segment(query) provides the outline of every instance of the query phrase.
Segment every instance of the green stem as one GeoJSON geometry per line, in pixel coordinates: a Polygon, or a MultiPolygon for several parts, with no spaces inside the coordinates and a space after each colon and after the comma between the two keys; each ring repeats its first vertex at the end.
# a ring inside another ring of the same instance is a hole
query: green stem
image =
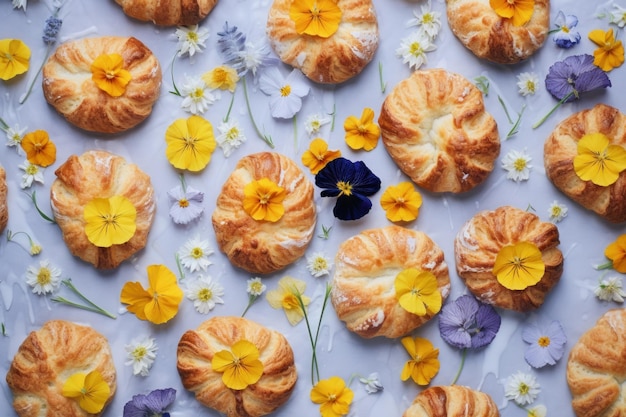
{"type": "Polygon", "coordinates": [[[110,318],[115,319],[116,316],[103,309],[95,304],[84,296],[72,283],[70,279],[62,280],[62,284],[63,284],[88,305],[84,305],[75,303],[64,298],[59,296],[51,298],[52,301],[59,302],[63,304],[84,310],[89,311],[103,315],[110,318]]]}
{"type": "Polygon", "coordinates": [[[253,126],[258,136],[263,140],[273,149],[274,145],[271,136],[263,135],[260,131],[254,119],[251,108],[248,96],[246,77],[242,77],[242,82],[246,104],[249,116],[253,126]]]}
{"type": "Polygon", "coordinates": [[[241,316],[242,317],[244,317],[252,305],[256,300],[259,297],[256,295],[249,294],[249,298],[248,303],[246,307],[241,316]]]}
{"type": "Polygon", "coordinates": [[[10,128],[8,124],[0,117],[0,128],[5,132],[10,128]]]}
{"type": "Polygon", "coordinates": [[[336,114],[336,103],[334,103],[333,106],[333,112],[330,114],[332,117],[331,125],[330,130],[332,132],[334,131],[336,114]]]}
{"type": "Polygon", "coordinates": [[[498,100],[503,108],[507,118],[510,124],[513,124],[513,122],[511,118],[507,108],[503,100],[499,94],[498,96],[498,100]]]}
{"type": "Polygon", "coordinates": [[[185,279],[185,275],[181,264],[179,255],[177,252],[175,255],[176,264],[179,272],[180,279],[181,281],[185,279]]]}
{"type": "Polygon", "coordinates": [[[600,270],[613,269],[613,262],[614,261],[610,260],[605,263],[600,265],[598,265],[594,268],[597,270],[600,270]]]}
{"type": "Polygon", "coordinates": [[[523,105],[521,110],[515,123],[511,129],[507,134],[507,135],[505,139],[508,139],[512,136],[518,132],[521,121],[522,116],[526,106],[524,105],[523,105]]]}
{"type": "Polygon", "coordinates": [[[387,83],[385,81],[384,83],[383,70],[383,66],[382,61],[379,61],[379,79],[381,91],[382,94],[384,94],[386,90],[387,83]]]}
{"type": "Polygon", "coordinates": [[[31,83],[27,91],[21,99],[20,97],[19,103],[20,105],[24,103],[31,93],[33,89],[35,83],[39,76],[42,71],[43,67],[47,61],[47,60],[52,49],[53,43],[49,43],[46,52],[46,54],[43,61],[31,83]]]}
{"type": "Polygon", "coordinates": [[[575,91],[572,91],[561,99],[544,117],[532,126],[533,130],[534,129],[538,127],[542,124],[567,100],[573,95],[575,94],[575,91]]]}
{"type": "Polygon", "coordinates": [[[168,91],[172,94],[176,95],[180,97],[182,96],[177,88],[177,87],[174,80],[174,64],[176,60],[177,54],[178,56],[178,51],[176,51],[172,60],[171,67],[171,79],[174,90],[175,91],[168,91]]]}
{"type": "Polygon", "coordinates": [[[45,220],[56,224],[56,221],[52,218],[46,215],[38,206],[36,199],[36,192],[34,189],[33,192],[29,195],[37,211],[41,217],[45,220]]]}
{"type": "Polygon", "coordinates": [[[234,102],[235,95],[234,92],[231,94],[231,98],[227,113],[223,120],[224,123],[228,122],[229,118],[234,102]]]}
{"type": "Polygon", "coordinates": [[[308,333],[312,349],[311,374],[311,380],[313,387],[316,383],[316,378],[318,382],[320,380],[319,371],[316,354],[316,342],[313,337],[308,317],[305,306],[300,293],[297,289],[294,289],[294,294],[295,294],[303,314],[307,328],[308,333]]]}
{"type": "Polygon", "coordinates": [[[460,366],[453,380],[450,385],[455,385],[463,369],[467,354],[467,348],[464,348],[462,352],[462,357],[460,366]]]}

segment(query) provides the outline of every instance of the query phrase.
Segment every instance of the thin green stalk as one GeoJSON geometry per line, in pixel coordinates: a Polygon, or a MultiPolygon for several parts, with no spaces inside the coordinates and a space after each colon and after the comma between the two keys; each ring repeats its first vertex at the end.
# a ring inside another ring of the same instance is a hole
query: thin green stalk
{"type": "Polygon", "coordinates": [[[36,192],[34,189],[31,194],[26,193],[30,196],[32,202],[33,202],[36,209],[39,214],[43,219],[56,224],[56,221],[52,218],[46,215],[38,206],[36,199],[36,192]]]}
{"type": "Polygon", "coordinates": [[[508,139],[512,136],[516,134],[518,132],[522,117],[524,111],[526,107],[524,103],[521,110],[519,114],[518,112],[518,117],[515,123],[507,134],[506,139],[508,139]]]}
{"type": "Polygon", "coordinates": [[[246,316],[245,315],[256,300],[256,299],[260,296],[256,295],[249,294],[249,300],[247,305],[241,316],[242,317],[246,316]]]}
{"type": "Polygon", "coordinates": [[[382,94],[384,94],[386,90],[387,83],[385,81],[384,83],[383,70],[383,66],[382,61],[379,61],[379,79],[381,91],[382,94]]]}
{"type": "Polygon", "coordinates": [[[178,51],[176,51],[172,60],[171,67],[171,79],[174,90],[175,91],[168,91],[172,94],[176,95],[180,97],[182,96],[177,87],[174,80],[174,64],[176,60],[177,54],[178,56],[178,51]]]}
{"type": "Polygon", "coordinates": [[[597,270],[600,270],[613,269],[613,262],[614,261],[610,260],[605,263],[600,265],[598,265],[594,268],[597,270]]]}
{"type": "Polygon", "coordinates": [[[467,354],[467,348],[464,348],[462,352],[462,357],[460,366],[453,380],[450,385],[455,385],[463,369],[467,354]]]}
{"type": "Polygon", "coordinates": [[[116,316],[103,309],[95,304],[84,296],[72,283],[70,279],[65,280],[60,281],[76,295],[88,305],[79,304],[71,301],[63,297],[58,296],[51,298],[52,301],[57,302],[73,307],[92,312],[100,314],[113,319],[116,319],[116,316]]]}
{"type": "Polygon", "coordinates": [[[513,120],[511,118],[507,108],[503,100],[499,94],[498,96],[498,100],[503,108],[507,118],[510,124],[513,124],[513,120]]]}
{"type": "Polygon", "coordinates": [[[274,146],[271,136],[263,135],[260,131],[254,119],[251,108],[248,96],[246,77],[242,77],[242,82],[246,104],[249,116],[255,130],[258,136],[268,144],[273,150],[274,146]]]}
{"type": "Polygon", "coordinates": [[[177,252],[175,255],[176,264],[179,272],[180,279],[181,281],[185,279],[185,276],[184,271],[181,264],[179,255],[177,252]]]}
{"type": "Polygon", "coordinates": [[[544,117],[532,126],[533,129],[537,128],[547,120],[561,105],[573,95],[575,94],[575,91],[572,91],[561,99],[544,117]]]}
{"type": "Polygon", "coordinates": [[[230,114],[231,113],[234,102],[235,95],[234,92],[231,95],[231,99],[226,116],[222,119],[224,123],[228,122],[230,114]]]}
{"type": "Polygon", "coordinates": [[[330,115],[332,116],[331,126],[330,131],[333,132],[334,130],[335,125],[336,111],[336,103],[334,103],[333,106],[333,111],[330,115]]]}
{"type": "Polygon", "coordinates": [[[43,67],[47,61],[49,56],[52,49],[53,43],[49,43],[47,47],[46,53],[42,63],[35,75],[26,93],[20,98],[19,103],[20,105],[24,103],[31,93],[34,87],[35,83],[39,76],[42,71],[43,67]]]}
{"type": "Polygon", "coordinates": [[[8,124],[0,117],[0,129],[4,130],[2,131],[6,131],[10,128],[8,124]]]}
{"type": "Polygon", "coordinates": [[[311,379],[312,385],[316,385],[316,377],[318,382],[320,380],[319,369],[317,361],[316,352],[316,342],[313,337],[308,317],[304,303],[301,295],[297,289],[294,289],[294,293],[302,310],[306,325],[312,349],[311,375],[311,379]]]}

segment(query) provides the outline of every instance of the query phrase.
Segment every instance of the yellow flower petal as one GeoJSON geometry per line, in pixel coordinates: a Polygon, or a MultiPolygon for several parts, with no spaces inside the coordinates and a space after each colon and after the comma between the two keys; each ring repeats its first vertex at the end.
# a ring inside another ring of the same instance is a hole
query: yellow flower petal
{"type": "Polygon", "coordinates": [[[64,397],[73,398],[79,397],[82,393],[82,389],[84,388],[84,384],[86,375],[85,373],[75,373],[70,376],[65,382],[62,388],[62,394],[64,397]]]}
{"type": "Polygon", "coordinates": [[[210,89],[217,89],[228,90],[234,93],[239,77],[235,69],[225,65],[221,65],[209,71],[202,76],[202,79],[210,89]]]}
{"type": "Polygon", "coordinates": [[[283,216],[284,212],[283,202],[287,195],[286,190],[267,178],[262,179],[248,183],[244,188],[244,197],[242,203],[244,211],[255,220],[262,221],[276,222],[283,216]]]}
{"type": "Polygon", "coordinates": [[[136,209],[130,200],[123,196],[118,195],[108,198],[96,198],[87,203],[84,208],[83,215],[85,222],[85,232],[89,241],[96,246],[101,247],[108,247],[125,243],[129,241],[134,235],[136,231],[136,219],[137,213],[136,209]]]}
{"type": "Polygon", "coordinates": [[[48,133],[44,130],[36,130],[25,135],[21,142],[21,147],[26,153],[28,161],[33,164],[43,167],[46,167],[52,164],[56,161],[56,146],[49,138],[48,133]]]}
{"type": "Polygon", "coordinates": [[[0,39],[0,79],[5,80],[9,80],[25,72],[29,69],[29,63],[31,52],[28,46],[18,39],[0,39]]]}
{"type": "Polygon", "coordinates": [[[358,119],[354,116],[349,116],[344,123],[344,129],[346,133],[345,140],[349,147],[355,150],[363,149],[367,151],[374,149],[377,145],[380,134],[380,127],[373,121],[374,117],[374,111],[370,108],[364,108],[360,119],[358,119]]]}
{"type": "Polygon", "coordinates": [[[401,380],[407,380],[410,376],[417,385],[427,385],[438,372],[440,368],[440,364],[438,358],[439,350],[435,348],[429,340],[421,338],[404,337],[401,341],[411,359],[406,362],[401,372],[401,380]]]}
{"type": "Polygon", "coordinates": [[[440,310],[442,302],[442,297],[438,289],[436,277],[430,272],[424,271],[420,271],[414,268],[408,268],[399,273],[394,281],[394,285],[397,298],[401,307],[411,313],[419,316],[423,316],[427,314],[435,314],[440,310]]]}
{"type": "Polygon", "coordinates": [[[289,16],[295,24],[295,29],[298,34],[303,34],[325,38],[332,36],[338,29],[341,19],[342,13],[335,1],[329,0],[294,0],[291,5],[289,12],[289,16]]]}
{"type": "Polygon", "coordinates": [[[605,250],[605,256],[611,260],[613,264],[613,268],[617,271],[621,273],[626,273],[626,234],[622,234],[624,235],[619,236],[616,240],[607,246],[605,250]]]}
{"type": "Polygon", "coordinates": [[[499,16],[507,19],[511,19],[511,23],[516,26],[523,26],[531,19],[534,11],[534,0],[490,0],[490,6],[499,16]]]}
{"type": "Polygon", "coordinates": [[[594,64],[605,71],[610,71],[614,68],[621,66],[624,61],[624,48],[622,42],[616,40],[612,28],[605,32],[605,31],[598,29],[591,31],[588,36],[591,41],[595,43],[598,47],[594,52],[594,64]]]}
{"type": "Polygon", "coordinates": [[[126,88],[132,77],[129,71],[123,68],[124,64],[123,57],[119,54],[103,54],[97,57],[91,65],[92,79],[99,89],[114,97],[118,97],[124,94],[126,88]]]}
{"type": "Polygon", "coordinates": [[[348,414],[350,406],[354,397],[354,393],[345,383],[341,378],[334,376],[325,380],[321,380],[310,390],[310,398],[313,403],[320,404],[320,412],[323,417],[336,417],[348,414]]]}
{"type": "Polygon", "coordinates": [[[278,288],[267,292],[266,298],[272,308],[279,309],[283,309],[290,324],[295,325],[303,319],[304,313],[297,296],[299,295],[305,308],[310,304],[310,298],[304,295],[306,283],[288,276],[282,278],[278,283],[278,288]]]}
{"type": "Polygon", "coordinates": [[[99,413],[104,407],[110,396],[110,388],[99,371],[95,370],[87,374],[83,373],[76,373],[70,376],[65,382],[62,389],[62,395],[66,397],[78,400],[79,406],[88,413],[93,414],[99,413]]]}
{"type": "Polygon", "coordinates": [[[145,307],[152,299],[152,295],[143,288],[139,282],[126,282],[123,287],[121,292],[120,299],[121,303],[128,304],[127,309],[130,312],[136,315],[140,320],[147,320],[145,313],[145,307]]]}
{"type": "Polygon", "coordinates": [[[621,172],[626,170],[626,150],[622,147],[618,145],[610,145],[609,138],[600,133],[585,134],[579,141],[577,149],[578,153],[574,158],[573,163],[576,174],[584,181],[590,181],[599,186],[609,186],[616,182],[621,172]]]}
{"type": "Polygon", "coordinates": [[[178,119],[171,124],[166,131],[165,135],[166,145],[166,156],[168,160],[175,168],[188,170],[194,172],[200,171],[206,167],[210,161],[212,154],[215,149],[217,144],[214,137],[213,128],[210,122],[200,116],[194,115],[186,119],[178,119]]]}
{"type": "Polygon", "coordinates": [[[493,274],[497,276],[497,281],[506,288],[512,290],[523,290],[538,283],[542,278],[545,271],[545,267],[540,250],[533,243],[527,242],[520,242],[514,245],[509,245],[502,248],[499,252],[496,258],[493,269],[493,274]]]}
{"type": "Polygon", "coordinates": [[[242,390],[255,383],[260,379],[263,373],[263,363],[259,360],[260,354],[256,345],[244,339],[235,342],[231,347],[230,351],[224,350],[217,352],[214,356],[211,363],[212,369],[216,372],[223,373],[222,380],[229,389],[242,390]]]}
{"type": "Polygon", "coordinates": [[[342,156],[339,150],[332,151],[328,149],[328,145],[322,138],[316,138],[310,142],[308,150],[303,153],[302,158],[302,163],[310,169],[311,173],[315,175],[331,161],[342,156]]]}
{"type": "Polygon", "coordinates": [[[381,196],[380,203],[386,213],[386,217],[391,221],[395,222],[406,221],[411,221],[417,218],[422,202],[421,194],[415,190],[412,183],[408,182],[402,182],[395,186],[389,186],[381,196]]]}

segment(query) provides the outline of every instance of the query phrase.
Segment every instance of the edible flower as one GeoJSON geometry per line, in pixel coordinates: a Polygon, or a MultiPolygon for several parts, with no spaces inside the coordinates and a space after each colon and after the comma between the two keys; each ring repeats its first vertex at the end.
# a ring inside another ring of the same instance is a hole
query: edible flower
{"type": "Polygon", "coordinates": [[[158,347],[154,338],[150,337],[142,337],[144,338],[134,340],[129,344],[125,345],[126,357],[125,365],[132,365],[134,375],[148,376],[151,368],[156,358],[156,354],[158,347]]]}
{"type": "Polygon", "coordinates": [[[374,111],[370,108],[364,108],[360,120],[355,116],[349,116],[344,123],[344,128],[346,133],[345,138],[347,144],[354,150],[363,149],[367,151],[374,149],[377,145],[380,134],[380,128],[374,121],[374,111]]]}
{"type": "Polygon", "coordinates": [[[342,15],[342,11],[338,6],[336,1],[330,0],[294,0],[291,5],[289,11],[289,17],[295,24],[296,32],[301,35],[304,34],[326,38],[332,36],[338,29],[342,15]]]}
{"type": "Polygon", "coordinates": [[[193,77],[187,76],[180,89],[179,93],[183,100],[181,103],[181,107],[183,110],[195,115],[202,114],[206,112],[211,104],[215,103],[216,96],[209,91],[208,92],[208,87],[204,80],[198,77],[193,77]]]}
{"type": "Polygon", "coordinates": [[[39,262],[39,266],[32,265],[27,268],[26,275],[26,283],[32,288],[32,292],[39,295],[44,294],[51,293],[58,289],[61,283],[61,270],[57,267],[53,265],[47,260],[43,260],[39,262]]]}
{"type": "Polygon", "coordinates": [[[29,64],[31,52],[29,47],[19,39],[0,39],[0,79],[7,81],[25,72],[29,69],[29,64]]]}
{"type": "Polygon", "coordinates": [[[590,133],[585,135],[578,141],[577,148],[577,154],[573,160],[574,169],[578,177],[584,181],[590,181],[596,185],[601,186],[608,186],[614,184],[618,179],[622,171],[626,170],[626,149],[619,145],[611,145],[608,137],[601,133],[590,133]]]}
{"type": "Polygon", "coordinates": [[[225,157],[229,157],[236,149],[240,147],[242,143],[246,141],[246,138],[237,120],[232,119],[228,121],[220,123],[218,127],[219,134],[216,139],[217,143],[222,149],[225,157]]]}
{"type": "Polygon", "coordinates": [[[384,390],[383,386],[379,379],[379,376],[377,372],[373,372],[366,377],[360,377],[359,380],[360,383],[364,384],[366,392],[369,394],[373,394],[384,390]]]}
{"type": "Polygon", "coordinates": [[[259,37],[257,41],[247,39],[245,34],[238,30],[237,26],[229,26],[226,21],[222,31],[218,33],[218,48],[225,60],[225,64],[235,69],[238,75],[245,82],[244,76],[250,71],[255,77],[259,69],[278,64],[278,59],[270,56],[270,49],[264,37],[259,37]]]}
{"type": "Polygon", "coordinates": [[[530,171],[532,167],[531,163],[532,159],[525,149],[523,151],[511,150],[502,158],[502,168],[507,171],[507,178],[517,182],[528,180],[530,175],[530,171]]]}
{"type": "Polygon", "coordinates": [[[259,77],[259,87],[263,93],[270,96],[270,108],[272,117],[287,119],[294,117],[300,110],[302,106],[302,98],[306,96],[310,90],[301,71],[297,69],[293,69],[285,79],[277,67],[270,67],[259,77]]]}
{"type": "Polygon", "coordinates": [[[348,414],[354,397],[354,393],[346,384],[341,377],[333,376],[327,379],[319,381],[312,389],[310,393],[310,398],[313,403],[320,404],[320,414],[324,417],[339,417],[348,414]]]}
{"type": "Polygon", "coordinates": [[[555,320],[546,325],[538,322],[530,323],[523,328],[522,333],[522,338],[525,342],[530,344],[524,355],[526,362],[534,368],[540,368],[546,365],[555,365],[558,360],[560,360],[564,353],[567,338],[560,322],[555,320]]]}
{"type": "Polygon", "coordinates": [[[322,169],[318,173],[315,178],[315,185],[323,189],[321,193],[321,197],[337,197],[333,212],[334,216],[341,220],[356,220],[361,218],[369,212],[372,206],[371,202],[367,197],[376,193],[380,188],[380,179],[375,175],[371,171],[362,161],[353,162],[341,157],[331,161],[322,169]]]}
{"type": "Polygon", "coordinates": [[[266,298],[271,307],[275,309],[283,309],[290,324],[293,326],[300,322],[304,317],[304,311],[298,298],[300,298],[305,308],[310,302],[310,298],[304,295],[306,284],[304,281],[293,278],[289,276],[287,276],[280,279],[278,283],[278,288],[267,292],[266,298]]]}
{"type": "Polygon", "coordinates": [[[212,369],[216,372],[222,373],[222,381],[228,388],[236,390],[242,390],[256,383],[261,377],[263,373],[263,363],[259,360],[260,354],[258,348],[248,340],[242,339],[233,344],[229,350],[223,350],[216,352],[212,359],[211,363],[212,369]]]}
{"type": "Polygon", "coordinates": [[[64,383],[62,390],[62,396],[69,398],[76,399],[81,409],[91,414],[96,414],[101,412],[109,398],[111,392],[110,388],[99,371],[95,370],[88,373],[76,373],[71,375],[64,383]]]}
{"type": "Polygon", "coordinates": [[[550,222],[557,223],[561,221],[566,217],[568,213],[568,209],[565,205],[558,202],[558,201],[554,200],[550,205],[548,209],[548,213],[550,217],[550,222]]]}
{"type": "Polygon", "coordinates": [[[25,249],[24,247],[15,240],[16,236],[21,235],[25,235],[29,242],[29,247],[28,251],[31,256],[35,256],[40,254],[43,249],[41,245],[34,240],[28,233],[23,231],[13,232],[7,228],[6,238],[8,242],[13,242],[17,244],[21,247],[25,249]]]}
{"type": "Polygon", "coordinates": [[[303,164],[310,169],[312,174],[316,174],[331,161],[340,157],[341,157],[341,150],[329,150],[327,142],[320,138],[314,138],[309,145],[309,149],[304,152],[301,158],[303,164]]]}
{"type": "Polygon", "coordinates": [[[414,31],[406,37],[402,39],[399,47],[396,51],[396,56],[403,58],[403,63],[408,64],[411,69],[418,70],[423,65],[427,63],[427,58],[426,53],[436,50],[436,46],[431,38],[424,31],[414,31]]]}
{"type": "Polygon", "coordinates": [[[461,349],[466,349],[470,348],[475,349],[486,346],[492,342],[500,328],[501,322],[500,316],[492,306],[481,302],[471,295],[462,295],[453,302],[447,304],[443,307],[439,316],[439,328],[441,336],[445,341],[451,345],[461,349]]]}
{"type": "Polygon", "coordinates": [[[283,202],[287,195],[286,190],[267,178],[263,178],[250,182],[243,188],[244,195],[242,203],[244,211],[256,221],[262,221],[277,222],[284,214],[285,210],[283,202]]]}
{"type": "Polygon", "coordinates": [[[418,316],[433,315],[437,313],[441,309],[442,301],[442,297],[439,291],[436,277],[431,271],[421,271],[415,268],[407,268],[399,273],[394,280],[394,285],[395,293],[401,307],[407,311],[418,316]]]}
{"type": "Polygon", "coordinates": [[[527,409],[527,417],[546,417],[547,413],[547,407],[541,404],[539,404],[534,406],[527,409]]]}
{"type": "Polygon", "coordinates": [[[438,372],[440,368],[440,363],[438,358],[439,354],[439,350],[435,348],[429,340],[417,337],[415,339],[411,337],[405,337],[400,340],[411,359],[406,362],[401,373],[401,380],[405,381],[410,377],[417,384],[423,386],[429,384],[432,379],[438,372]]]}
{"type": "Polygon", "coordinates": [[[201,240],[198,236],[189,240],[181,247],[177,253],[177,258],[181,264],[191,272],[202,271],[206,271],[207,269],[212,263],[208,258],[213,252],[207,239],[201,240]]]}
{"type": "Polygon", "coordinates": [[[545,269],[545,265],[543,261],[541,252],[536,245],[530,242],[523,241],[512,245],[505,246],[498,252],[493,269],[493,273],[501,285],[510,290],[523,290],[538,283],[544,275],[545,269]]]}
{"type": "Polygon", "coordinates": [[[237,82],[239,81],[239,77],[236,71],[228,65],[220,65],[202,75],[202,79],[210,89],[216,89],[227,90],[232,93],[235,91],[237,82]]]}
{"type": "Polygon", "coordinates": [[[614,24],[620,28],[624,28],[626,25],[626,8],[623,7],[617,4],[613,4],[613,10],[609,11],[609,17],[610,23],[614,24]]]}
{"type": "Polygon", "coordinates": [[[38,130],[25,134],[20,144],[25,153],[26,151],[27,160],[33,164],[45,167],[52,165],[56,160],[56,146],[53,141],[50,140],[48,133],[44,130],[38,130]]]}
{"type": "Polygon", "coordinates": [[[187,224],[201,216],[204,210],[203,204],[204,193],[190,186],[183,184],[170,189],[167,194],[171,204],[169,212],[171,219],[177,224],[187,224]]]}
{"type": "Polygon", "coordinates": [[[523,72],[517,75],[518,82],[517,83],[519,95],[520,94],[523,96],[534,95],[537,91],[539,83],[539,79],[537,75],[533,72],[523,72]]]}
{"type": "Polygon", "coordinates": [[[606,257],[610,259],[609,266],[621,273],[626,273],[626,234],[622,234],[613,242],[608,245],[605,249],[604,253],[606,257]]]}
{"type": "Polygon", "coordinates": [[[573,15],[566,15],[561,11],[559,11],[555,19],[555,24],[558,28],[551,31],[554,35],[553,39],[558,47],[568,49],[579,43],[581,39],[580,33],[572,30],[578,23],[578,18],[573,15]]]}
{"type": "Polygon", "coordinates": [[[139,282],[126,282],[121,290],[120,301],[124,304],[128,304],[127,310],[134,314],[141,320],[147,320],[155,324],[160,324],[165,323],[171,319],[177,314],[179,305],[183,297],[183,292],[179,287],[177,283],[176,277],[165,265],[151,265],[147,267],[147,271],[149,286],[145,290],[139,282]]]}
{"type": "Polygon", "coordinates": [[[421,6],[420,13],[415,10],[413,12],[415,18],[411,19],[407,24],[408,27],[416,26],[431,39],[435,39],[437,37],[441,27],[441,20],[440,22],[441,13],[431,10],[431,1],[429,0],[421,6]]]}
{"type": "Polygon", "coordinates": [[[187,170],[194,172],[200,171],[206,167],[210,161],[212,154],[216,147],[216,143],[213,132],[213,128],[210,122],[198,115],[193,115],[186,119],[178,119],[171,124],[167,129],[165,134],[166,148],[166,156],[168,160],[175,168],[187,170]]]}
{"type": "Polygon", "coordinates": [[[27,160],[17,167],[24,171],[24,173],[22,176],[22,180],[20,184],[20,188],[24,189],[32,186],[34,182],[44,183],[43,171],[39,167],[39,166],[31,163],[27,160]]]}
{"type": "Polygon", "coordinates": [[[134,395],[131,400],[125,404],[123,411],[123,417],[169,417],[170,413],[164,412],[168,407],[174,403],[176,396],[176,390],[172,388],[168,388],[164,389],[157,389],[152,391],[146,395],[142,394],[134,395]]]}
{"type": "Polygon", "coordinates": [[[406,222],[415,220],[418,216],[419,209],[422,204],[422,198],[420,193],[416,190],[411,182],[401,182],[400,184],[389,186],[384,192],[380,199],[380,203],[386,214],[387,219],[393,222],[406,222]]]}
{"type": "Polygon", "coordinates": [[[27,5],[27,0],[12,0],[12,5],[14,9],[16,9],[22,8],[25,12],[27,5]]]}
{"type": "Polygon", "coordinates": [[[134,235],[136,231],[136,221],[137,213],[136,209],[130,200],[124,196],[120,195],[116,195],[109,198],[95,198],[87,203],[84,208],[83,215],[85,223],[85,233],[89,241],[96,246],[107,248],[113,245],[119,245],[128,242],[134,235]]]}
{"type": "Polygon", "coordinates": [[[615,276],[604,279],[601,279],[597,287],[595,288],[594,293],[598,299],[605,301],[613,301],[619,303],[623,303],[626,296],[626,292],[623,290],[623,284],[622,279],[616,276],[615,276]]]}
{"type": "Polygon", "coordinates": [[[506,378],[505,383],[505,396],[507,399],[512,400],[517,404],[521,406],[532,403],[536,398],[540,392],[540,385],[532,374],[525,373],[520,370],[506,378]]]}
{"type": "Polygon", "coordinates": [[[535,2],[534,0],[490,0],[489,2],[491,7],[496,13],[499,16],[507,19],[511,19],[512,24],[515,26],[523,26],[530,20],[533,14],[535,2]]]}
{"type": "Polygon", "coordinates": [[[126,88],[132,77],[129,71],[123,68],[124,64],[123,57],[119,54],[100,54],[91,65],[92,79],[99,89],[114,97],[118,97],[124,94],[126,88]]]}
{"type": "Polygon", "coordinates": [[[200,53],[205,46],[205,42],[209,36],[209,31],[205,28],[200,28],[199,25],[192,25],[188,26],[178,26],[174,34],[178,41],[177,49],[178,51],[177,55],[180,57],[186,54],[190,57],[194,56],[196,52],[200,53]]]}
{"type": "Polygon", "coordinates": [[[203,314],[207,314],[215,308],[216,304],[224,304],[222,297],[224,294],[224,289],[222,285],[212,279],[212,277],[208,275],[200,275],[195,279],[187,282],[186,288],[184,292],[188,299],[192,301],[197,312],[203,314]]]}
{"type": "Polygon", "coordinates": [[[264,293],[266,289],[266,285],[262,281],[261,277],[255,277],[247,280],[247,284],[246,291],[248,295],[248,303],[241,316],[244,317],[247,312],[259,297],[264,293]]]}
{"type": "Polygon", "coordinates": [[[624,47],[621,41],[616,40],[612,27],[607,32],[599,29],[591,31],[588,36],[591,41],[595,43],[598,47],[594,52],[594,64],[601,68],[604,71],[610,71],[613,69],[622,65],[624,61],[624,47]]]}
{"type": "Polygon", "coordinates": [[[306,267],[310,274],[315,277],[319,278],[330,273],[330,269],[332,268],[332,263],[330,259],[325,256],[322,252],[316,252],[311,255],[306,257],[307,261],[306,267]]]}

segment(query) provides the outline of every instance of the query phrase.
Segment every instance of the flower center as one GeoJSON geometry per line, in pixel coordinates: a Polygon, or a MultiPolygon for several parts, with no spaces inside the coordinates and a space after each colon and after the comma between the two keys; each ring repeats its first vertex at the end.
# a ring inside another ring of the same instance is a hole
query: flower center
{"type": "Polygon", "coordinates": [[[352,186],[349,182],[339,181],[338,181],[336,185],[339,190],[340,190],[342,195],[344,195],[348,196],[352,195],[352,186]]]}
{"type": "Polygon", "coordinates": [[[529,92],[533,92],[534,93],[536,89],[535,83],[534,82],[529,80],[526,84],[526,87],[529,92]]]}
{"type": "Polygon", "coordinates": [[[198,86],[191,94],[191,96],[196,102],[201,100],[204,96],[204,89],[199,87],[198,86]]]}
{"type": "Polygon", "coordinates": [[[237,127],[233,127],[227,131],[226,135],[226,139],[230,141],[234,140],[235,139],[239,136],[239,131],[237,127]]]}
{"type": "Polygon", "coordinates": [[[186,198],[182,198],[178,201],[179,207],[183,208],[187,208],[189,206],[189,202],[186,198]]]}
{"type": "Polygon", "coordinates": [[[515,170],[519,172],[523,171],[526,168],[527,164],[526,160],[523,158],[519,158],[515,160],[513,165],[514,165],[515,170]]]}
{"type": "Polygon", "coordinates": [[[208,288],[202,288],[198,293],[198,299],[203,302],[207,302],[211,300],[212,298],[212,290],[208,288]]]}
{"type": "Polygon", "coordinates": [[[527,384],[522,382],[519,386],[518,389],[519,393],[522,395],[526,395],[529,393],[530,389],[530,388],[527,384]]]}
{"type": "Polygon", "coordinates": [[[259,282],[253,282],[250,289],[252,293],[256,294],[261,292],[262,286],[263,285],[259,282]]]}
{"type": "Polygon", "coordinates": [[[188,31],[187,37],[188,41],[192,43],[196,43],[198,40],[198,35],[196,32],[192,31],[190,31],[189,33],[188,31]]]}
{"type": "Polygon", "coordinates": [[[37,275],[37,283],[42,286],[45,285],[50,284],[51,280],[51,271],[46,267],[41,267],[37,275]]]}
{"type": "Polygon", "coordinates": [[[569,33],[570,31],[570,29],[566,26],[562,26],[561,29],[564,33],[569,33]]]}
{"type": "Polygon", "coordinates": [[[38,173],[38,168],[37,166],[33,164],[29,164],[25,171],[28,175],[32,176],[38,173]]]}
{"type": "Polygon", "coordinates": [[[549,346],[550,344],[550,340],[549,336],[541,336],[538,340],[538,344],[539,346],[544,348],[549,346]]]}
{"type": "Polygon", "coordinates": [[[291,89],[290,85],[286,85],[282,87],[281,86],[280,93],[282,97],[286,97],[290,95],[291,91],[291,89]]]}
{"type": "Polygon", "coordinates": [[[133,358],[137,361],[141,361],[146,355],[147,353],[147,349],[143,346],[139,346],[135,348],[132,353],[133,358]]]}
{"type": "Polygon", "coordinates": [[[429,24],[433,22],[434,20],[434,18],[432,14],[431,13],[427,13],[423,15],[422,20],[423,24],[429,24]]]}
{"type": "Polygon", "coordinates": [[[409,49],[409,53],[414,56],[417,57],[424,54],[423,48],[419,42],[413,42],[412,44],[411,42],[409,49]]]}
{"type": "Polygon", "coordinates": [[[296,296],[294,294],[290,293],[284,296],[282,302],[283,308],[286,310],[300,309],[300,306],[296,296]]]}
{"type": "Polygon", "coordinates": [[[202,249],[198,247],[194,247],[191,252],[191,256],[195,259],[198,259],[202,257],[203,255],[204,254],[202,249]]]}
{"type": "Polygon", "coordinates": [[[515,5],[515,0],[507,0],[507,3],[510,5],[515,5]]]}
{"type": "Polygon", "coordinates": [[[315,259],[314,264],[314,269],[319,271],[324,270],[328,267],[328,264],[326,260],[322,257],[319,257],[315,259]]]}
{"type": "Polygon", "coordinates": [[[328,401],[331,402],[335,402],[337,398],[336,394],[334,393],[332,393],[328,395],[328,401]]]}
{"type": "Polygon", "coordinates": [[[113,80],[115,78],[116,74],[114,71],[108,70],[104,72],[107,79],[108,80],[113,80]]]}

